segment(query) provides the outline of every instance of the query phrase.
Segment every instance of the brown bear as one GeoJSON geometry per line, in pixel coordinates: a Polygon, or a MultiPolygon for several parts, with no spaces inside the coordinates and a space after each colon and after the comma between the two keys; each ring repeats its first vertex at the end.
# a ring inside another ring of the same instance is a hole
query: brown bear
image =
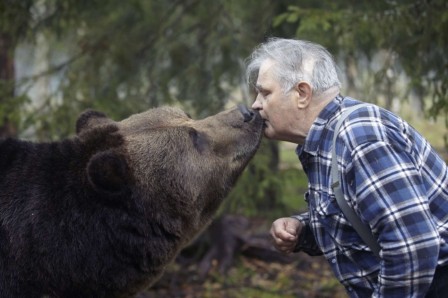
{"type": "Polygon", "coordinates": [[[164,268],[184,246],[209,223],[219,205],[256,151],[262,135],[263,121],[258,113],[243,107],[231,109],[201,120],[193,120],[180,109],[161,106],[118,122],[109,119],[102,113],[90,110],[81,114],[76,125],[76,136],[59,142],[37,143],[14,139],[0,139],[0,297],[131,297],[154,282],[161,274],[164,268]]]}

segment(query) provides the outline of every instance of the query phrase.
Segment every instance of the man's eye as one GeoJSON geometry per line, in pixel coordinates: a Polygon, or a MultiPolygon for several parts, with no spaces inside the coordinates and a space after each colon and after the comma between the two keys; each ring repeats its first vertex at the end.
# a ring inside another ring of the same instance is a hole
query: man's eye
{"type": "Polygon", "coordinates": [[[257,93],[264,97],[268,96],[271,92],[269,90],[263,89],[261,89],[261,88],[257,90],[257,93]]]}

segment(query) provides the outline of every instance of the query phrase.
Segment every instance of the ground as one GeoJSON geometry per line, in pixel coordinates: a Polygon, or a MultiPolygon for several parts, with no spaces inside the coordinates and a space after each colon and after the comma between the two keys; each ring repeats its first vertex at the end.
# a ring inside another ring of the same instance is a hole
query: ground
{"type": "Polygon", "coordinates": [[[172,297],[195,298],[217,298],[221,297],[238,298],[295,298],[299,297],[314,298],[347,297],[343,288],[333,277],[328,265],[322,257],[310,257],[301,253],[296,255],[297,259],[295,262],[288,264],[270,263],[255,259],[242,256],[238,257],[235,266],[230,269],[227,275],[222,275],[213,270],[204,280],[199,277],[197,266],[193,265],[183,267],[178,264],[173,264],[159,281],[140,298],[172,297]]]}
{"type": "MultiPolygon", "coordinates": [[[[219,265],[217,260],[212,261],[212,268],[206,276],[201,276],[201,267],[199,261],[185,258],[181,256],[170,266],[162,277],[152,288],[141,294],[138,298],[156,298],[160,297],[175,298],[293,298],[299,297],[314,298],[342,298],[347,297],[344,289],[334,277],[324,257],[311,257],[303,253],[297,253],[284,258],[279,258],[279,262],[267,261],[249,254],[243,247],[235,255],[231,266],[225,274],[219,273],[219,265]]],[[[194,250],[199,253],[200,248],[194,245],[194,250]]],[[[269,258],[276,258],[272,254],[269,258]]]]}

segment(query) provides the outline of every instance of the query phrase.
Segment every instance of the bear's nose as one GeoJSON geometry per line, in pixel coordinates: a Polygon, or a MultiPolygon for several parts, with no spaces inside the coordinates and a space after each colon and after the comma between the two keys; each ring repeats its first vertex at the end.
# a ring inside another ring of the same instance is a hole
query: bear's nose
{"type": "Polygon", "coordinates": [[[249,110],[245,105],[238,105],[238,108],[241,113],[242,113],[244,120],[244,122],[248,122],[252,120],[254,116],[255,115],[253,111],[249,110]]]}

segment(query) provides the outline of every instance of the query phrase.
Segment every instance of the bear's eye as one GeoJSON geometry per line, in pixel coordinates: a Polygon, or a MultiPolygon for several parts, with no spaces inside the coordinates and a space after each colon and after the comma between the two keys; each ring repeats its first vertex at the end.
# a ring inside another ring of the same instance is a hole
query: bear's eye
{"type": "Polygon", "coordinates": [[[189,130],[189,134],[193,144],[196,149],[201,153],[208,147],[208,142],[207,138],[203,134],[192,128],[189,130]]]}

